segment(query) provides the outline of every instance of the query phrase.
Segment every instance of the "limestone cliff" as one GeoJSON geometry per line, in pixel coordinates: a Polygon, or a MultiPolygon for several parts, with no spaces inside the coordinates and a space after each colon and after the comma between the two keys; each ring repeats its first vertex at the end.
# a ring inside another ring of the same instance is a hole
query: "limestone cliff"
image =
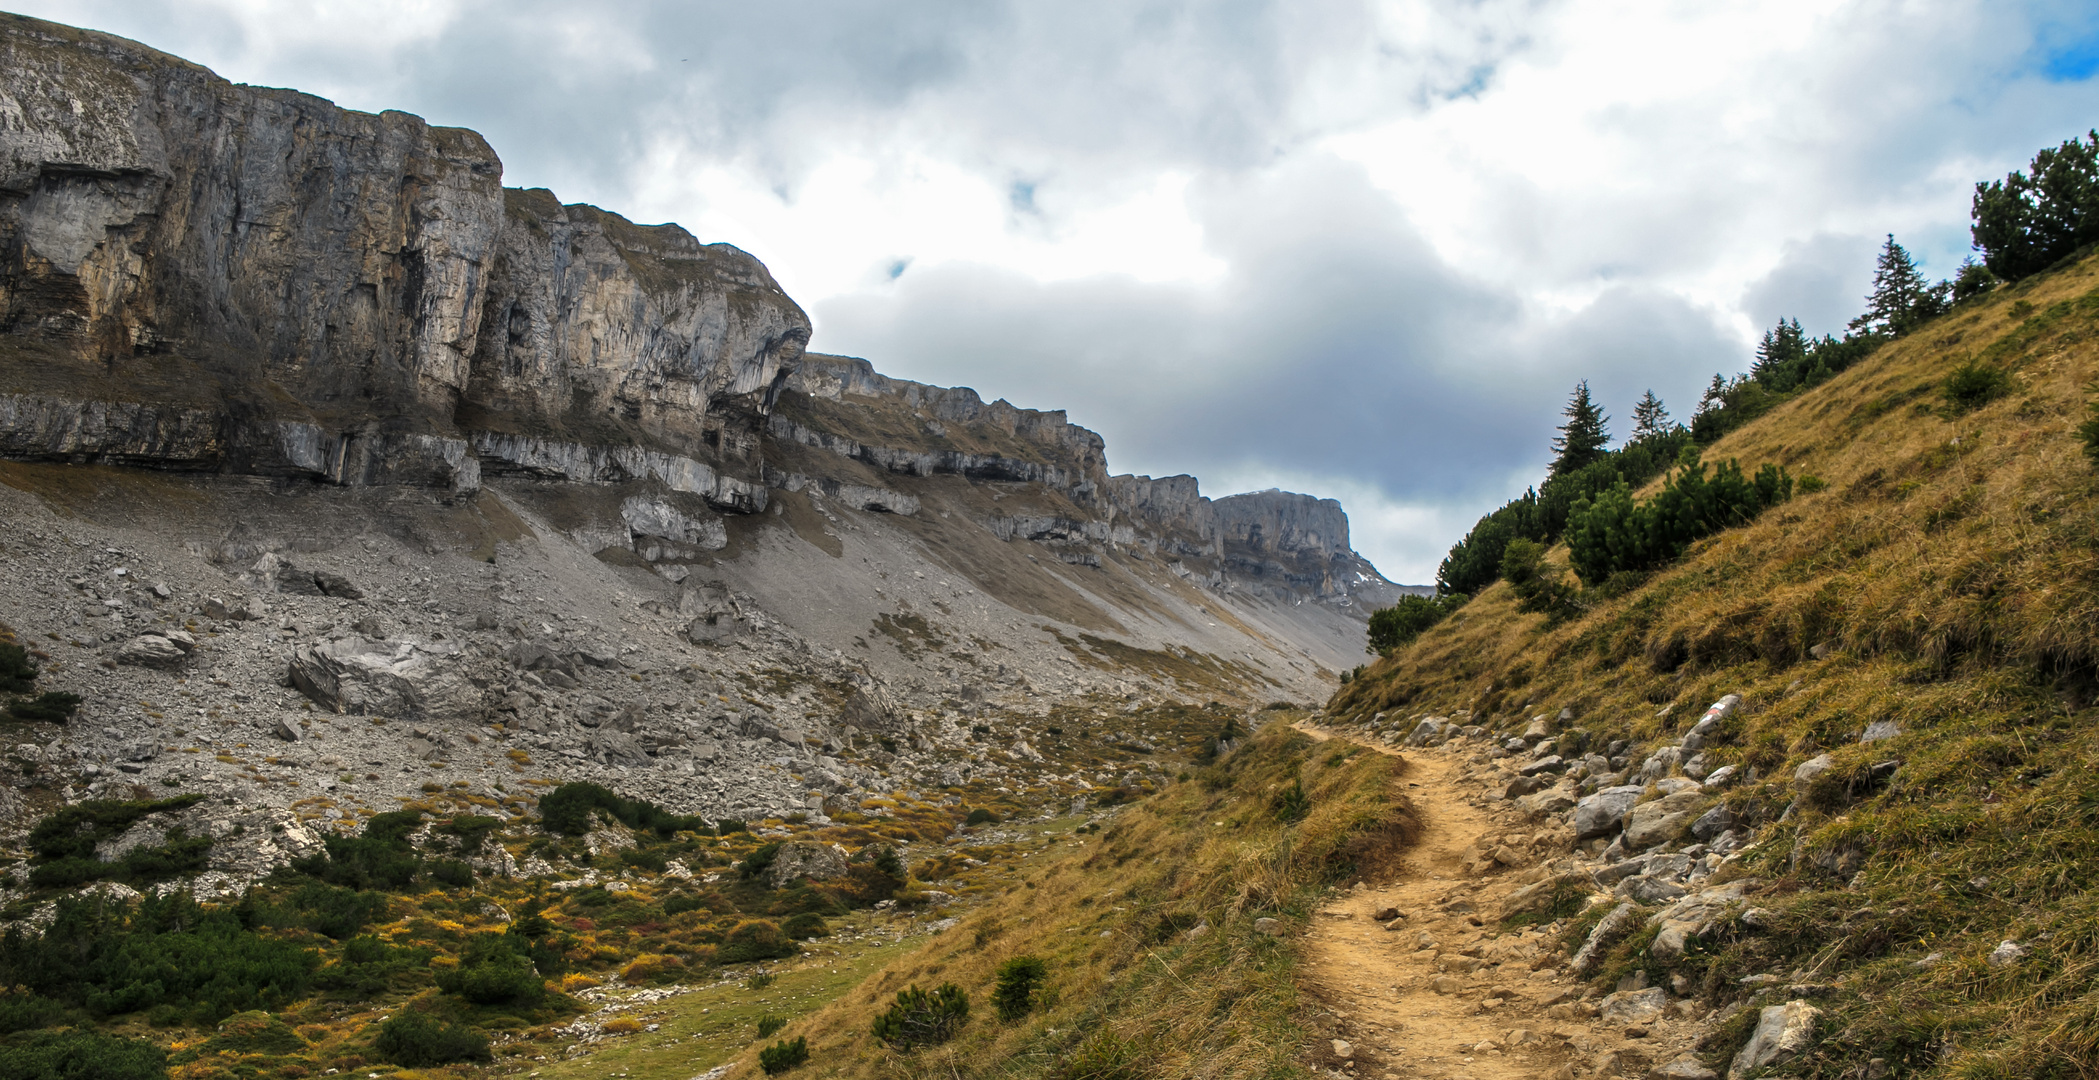
{"type": "Polygon", "coordinates": [[[234,85],[197,66],[115,37],[7,15],[0,19],[0,378],[11,417],[0,446],[10,456],[86,457],[209,470],[313,475],[342,483],[478,483],[480,463],[567,475],[586,459],[597,474],[649,474],[744,509],[758,486],[755,419],[808,338],[809,321],[754,258],[727,245],[702,245],[676,226],[641,227],[589,206],[562,206],[546,191],[504,191],[499,158],[477,134],[398,113],[362,114],[298,92],[234,85]],[[641,465],[586,448],[638,447],[664,459],[641,465]]]}
{"type": "MultiPolygon", "coordinates": [[[[844,646],[891,612],[857,604],[909,604],[871,554],[850,574],[765,541],[770,524],[788,524],[798,542],[835,560],[856,528],[840,511],[886,518],[878,528],[1017,613],[1166,646],[1217,630],[1208,647],[1232,653],[1249,634],[1298,677],[1353,664],[1363,617],[1398,593],[1349,547],[1346,515],[1334,501],[1270,491],[1210,501],[1192,477],[1109,476],[1104,441],[1065,415],[882,375],[866,360],[805,353],[811,323],[757,259],[727,244],[704,244],[676,225],[642,225],[539,189],[503,189],[501,160],[478,135],[396,112],[363,114],[296,91],[243,86],[131,41],[24,18],[0,16],[0,458],[270,477],[280,484],[432,490],[448,506],[485,487],[501,508],[597,557],[676,585],[692,575],[749,589],[812,636],[844,646]],[[797,608],[857,614],[834,626],[797,608]],[[1299,626],[1291,609],[1307,603],[1326,615],[1299,626]],[[1253,604],[1220,624],[1217,603],[1253,604]],[[803,576],[765,586],[790,564],[803,576]]],[[[1013,628],[985,613],[986,641],[1013,628]]]]}

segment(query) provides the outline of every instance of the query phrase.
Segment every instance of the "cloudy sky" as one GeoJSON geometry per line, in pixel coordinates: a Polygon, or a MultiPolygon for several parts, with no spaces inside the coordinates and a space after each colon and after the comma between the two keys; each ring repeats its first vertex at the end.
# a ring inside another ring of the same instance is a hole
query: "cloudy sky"
{"type": "Polygon", "coordinates": [[[1277,485],[1343,500],[1360,548],[1394,579],[1422,583],[1470,521],[1538,478],[1568,389],[1587,377],[1623,431],[1634,398],[1651,387],[1683,418],[1714,371],[1741,371],[1762,327],[1794,315],[1812,332],[1837,331],[1859,309],[1882,234],[1893,233],[1943,277],[1964,257],[1971,186],[2099,123],[2099,7],[2086,0],[1686,0],[1297,0],[773,1],[549,0],[16,0],[15,10],[131,36],[249,83],[294,86],[359,109],[397,108],[485,133],[506,162],[506,180],[736,244],[759,255],[816,320],[815,349],[870,357],[882,371],[1068,412],[1105,436],[1114,471],[1197,474],[1212,496],[1277,485]]]}

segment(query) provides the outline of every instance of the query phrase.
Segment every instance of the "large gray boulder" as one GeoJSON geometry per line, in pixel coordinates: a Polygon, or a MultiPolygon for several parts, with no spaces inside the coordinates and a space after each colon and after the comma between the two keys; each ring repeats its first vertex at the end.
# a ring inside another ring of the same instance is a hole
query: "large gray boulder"
{"type": "Polygon", "coordinates": [[[1632,850],[1642,850],[1672,841],[1683,834],[1691,824],[1694,809],[1703,797],[1700,791],[1686,790],[1635,806],[1628,815],[1625,833],[1625,845],[1632,850]]]}
{"type": "Polygon", "coordinates": [[[1797,999],[1762,1009],[1757,1026],[1749,1040],[1733,1059],[1728,1072],[1729,1080],[1737,1080],[1756,1069],[1793,1060],[1813,1045],[1821,1011],[1802,1000],[1797,999]]]}
{"type": "Polygon", "coordinates": [[[764,874],[769,887],[779,889],[799,879],[827,880],[845,876],[848,871],[847,858],[839,850],[828,845],[797,841],[783,844],[764,874]]]}
{"type": "Polygon", "coordinates": [[[483,712],[482,693],[467,675],[459,650],[448,646],[406,641],[375,641],[353,636],[298,648],[290,662],[289,681],[315,703],[334,712],[458,722],[478,722],[483,712]]]}
{"type": "Polygon", "coordinates": [[[1618,830],[1644,790],[1641,786],[1625,785],[1605,789],[1577,801],[1570,823],[1578,840],[1608,835],[1618,830]]]}
{"type": "Polygon", "coordinates": [[[170,669],[183,665],[191,656],[197,644],[192,636],[180,630],[165,630],[137,636],[120,647],[116,655],[116,662],[126,665],[170,669]]]}

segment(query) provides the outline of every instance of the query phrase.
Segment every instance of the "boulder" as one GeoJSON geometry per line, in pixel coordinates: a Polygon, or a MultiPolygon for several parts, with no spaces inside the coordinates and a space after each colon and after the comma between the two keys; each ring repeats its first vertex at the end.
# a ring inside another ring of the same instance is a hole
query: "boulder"
{"type": "Polygon", "coordinates": [[[1620,904],[1599,921],[1570,962],[1577,974],[1587,976],[1610,947],[1621,937],[1632,929],[1637,917],[1637,906],[1629,902],[1620,904]]]}
{"type": "Polygon", "coordinates": [[[1693,816],[1692,811],[1703,796],[1695,787],[1691,790],[1682,790],[1655,800],[1634,806],[1626,819],[1625,840],[1628,849],[1641,850],[1674,840],[1688,827],[1693,816]]]}
{"type": "Polygon", "coordinates": [[[148,633],[137,636],[120,647],[115,658],[119,664],[166,669],[177,668],[188,660],[194,647],[194,640],[180,631],[171,631],[163,633],[148,633]]]}
{"type": "Polygon", "coordinates": [[[1661,748],[1644,761],[1638,774],[1638,780],[1642,783],[1649,783],[1671,776],[1678,768],[1685,757],[1683,748],[1670,746],[1661,748]]]}
{"type": "Polygon", "coordinates": [[[353,599],[360,599],[364,597],[364,592],[343,575],[323,570],[312,571],[312,580],[321,594],[332,598],[353,599]]]}
{"type": "Polygon", "coordinates": [[[1697,818],[1690,826],[1691,834],[1701,841],[1709,841],[1735,826],[1736,820],[1724,803],[1713,807],[1697,818]]]}
{"type": "Polygon", "coordinates": [[[1739,773],[1737,766],[1731,765],[1724,765],[1714,770],[1704,778],[1703,786],[1710,790],[1716,790],[1726,787],[1734,781],[1739,773]]]}
{"type": "Polygon", "coordinates": [[[1550,755],[1526,765],[1519,770],[1521,776],[1533,777],[1548,773],[1557,773],[1565,771],[1568,765],[1559,755],[1550,755]]]}
{"type": "Polygon", "coordinates": [[[1522,775],[1512,780],[1504,790],[1503,798],[1513,800],[1531,794],[1548,786],[1548,780],[1534,775],[1522,775]]]}
{"type": "Polygon", "coordinates": [[[1439,717],[1427,717],[1420,722],[1404,741],[1404,745],[1417,747],[1426,745],[1443,734],[1449,723],[1447,719],[1439,717]]]}
{"type": "Polygon", "coordinates": [[[1558,785],[1515,800],[1517,807],[1528,815],[1535,817],[1552,817],[1566,812],[1577,805],[1577,798],[1571,781],[1563,781],[1558,785]]]}
{"type": "Polygon", "coordinates": [[[1824,753],[1804,763],[1795,770],[1794,779],[1796,786],[1805,788],[1834,767],[1833,760],[1830,754],[1824,753]]]}
{"type": "Polygon", "coordinates": [[[783,844],[764,874],[769,887],[779,889],[798,879],[829,880],[845,876],[848,871],[846,856],[835,847],[816,843],[797,841],[783,844]]]}
{"type": "Polygon", "coordinates": [[[354,636],[297,648],[290,663],[289,682],[317,704],[336,713],[355,713],[414,719],[478,722],[483,711],[482,694],[465,672],[457,649],[410,642],[373,641],[354,636]]]}
{"type": "Polygon", "coordinates": [[[1604,998],[1600,1005],[1599,1020],[1605,1024],[1620,1026],[1649,1024],[1663,1016],[1667,1006],[1667,992],[1659,986],[1647,989],[1616,992],[1604,998]]]}
{"type": "Polygon", "coordinates": [[[1821,1011],[1802,1000],[1795,999],[1779,1005],[1762,1008],[1755,1030],[1748,1041],[1733,1059],[1728,1072],[1729,1080],[1737,1080],[1752,1071],[1792,1060],[1806,1051],[1813,1043],[1821,1011]]]}
{"type": "Polygon", "coordinates": [[[1693,751],[1711,745],[1718,728],[1738,709],[1741,702],[1740,695],[1728,694],[1713,704],[1685,736],[1682,741],[1684,750],[1693,751]]]}
{"type": "Polygon", "coordinates": [[[1641,786],[1628,785],[1608,788],[1581,799],[1576,803],[1570,823],[1574,830],[1576,840],[1608,835],[1618,830],[1644,790],[1641,786]]]}

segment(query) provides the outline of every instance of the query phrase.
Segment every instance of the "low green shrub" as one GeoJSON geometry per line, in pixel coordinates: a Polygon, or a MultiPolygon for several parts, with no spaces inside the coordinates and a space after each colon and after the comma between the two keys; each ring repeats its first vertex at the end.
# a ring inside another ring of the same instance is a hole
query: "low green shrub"
{"type": "Polygon", "coordinates": [[[415,1009],[403,1009],[382,1025],[374,1044],[375,1050],[387,1060],[406,1067],[415,1068],[461,1062],[489,1061],[491,1056],[488,1038],[471,1029],[415,1009]]]}
{"type": "Polygon", "coordinates": [[[877,1017],[872,1026],[872,1035],[896,1049],[907,1050],[943,1043],[952,1038],[967,1021],[970,1006],[967,993],[954,983],[944,983],[929,992],[913,985],[898,993],[895,1001],[883,1015],[877,1017]]]}
{"type": "Polygon", "coordinates": [[[1047,967],[1041,957],[1021,956],[1004,962],[997,970],[992,1000],[1000,1020],[1010,1022],[1022,1018],[1032,1010],[1038,992],[1046,979],[1047,967]]]}
{"type": "Polygon", "coordinates": [[[986,808],[979,807],[971,810],[962,823],[967,826],[972,826],[984,824],[998,824],[1001,820],[997,814],[986,808]]]}
{"type": "Polygon", "coordinates": [[[756,1025],[758,1037],[762,1039],[770,1037],[786,1027],[787,1019],[768,1013],[761,1016],[756,1025]]]}
{"type": "Polygon", "coordinates": [[[538,805],[542,825],[547,831],[577,837],[589,831],[594,812],[600,812],[632,828],[650,830],[666,838],[680,831],[709,832],[707,823],[701,817],[674,814],[646,801],[626,799],[597,783],[571,782],[560,785],[541,798],[538,805]]]}
{"type": "Polygon", "coordinates": [[[1304,790],[1301,780],[1294,780],[1289,787],[1279,790],[1272,801],[1272,808],[1277,819],[1285,824],[1294,824],[1309,815],[1312,806],[1310,798],[1304,790]]]}
{"type": "Polygon", "coordinates": [[[776,1075],[806,1063],[809,1056],[805,1037],[799,1036],[792,1040],[780,1042],[761,1050],[759,1054],[759,1066],[768,1075],[776,1075]]]}
{"type": "Polygon", "coordinates": [[[91,1030],[68,1029],[56,1032],[39,1032],[10,1043],[0,1043],[0,1075],[13,1080],[166,1080],[166,1053],[150,1041],[105,1035],[91,1030]]]}
{"type": "Polygon", "coordinates": [[[426,872],[431,879],[443,885],[454,888],[466,888],[474,885],[475,877],[473,868],[464,861],[445,859],[429,861],[425,866],[426,872]]]}
{"type": "Polygon", "coordinates": [[[1768,463],[1750,478],[1732,458],[1707,477],[1704,463],[1689,462],[1668,477],[1661,492],[1646,502],[1635,504],[1629,484],[1621,482],[1591,498],[1577,501],[1566,532],[1571,564],[1583,582],[1598,586],[1616,572],[1651,570],[1677,559],[1691,543],[1720,530],[1743,524],[1792,496],[1794,481],[1783,468],[1768,463]]]}
{"type": "Polygon", "coordinates": [[[750,853],[740,862],[738,869],[739,877],[745,880],[757,879],[769,869],[782,846],[781,842],[776,841],[761,846],[750,853]]]}
{"type": "Polygon", "coordinates": [[[781,931],[787,938],[798,941],[830,935],[827,923],[822,916],[812,912],[803,912],[788,919],[781,927],[781,931]]]}
{"type": "MultiPolygon", "coordinates": [[[[1391,607],[1376,611],[1370,616],[1368,631],[1368,651],[1382,655],[1407,644],[1469,601],[1469,597],[1461,593],[1447,596],[1404,595],[1391,607]]],[[[1287,703],[1275,703],[1288,709],[1287,703]]]]}
{"type": "Polygon", "coordinates": [[[509,934],[471,934],[461,954],[459,967],[436,973],[435,980],[439,988],[476,1004],[535,1006],[545,997],[543,981],[530,958],[509,934]]]}
{"type": "Polygon", "coordinates": [[[751,920],[740,923],[728,933],[718,949],[717,962],[727,964],[792,956],[800,952],[800,947],[783,933],[778,925],[768,920],[751,920]]]}
{"type": "Polygon", "coordinates": [[[39,669],[31,660],[27,651],[23,646],[10,642],[0,642],[0,693],[26,694],[33,692],[39,669]]]}
{"type": "Polygon", "coordinates": [[[1947,376],[1941,389],[1949,408],[1957,414],[1971,411],[2008,394],[2013,386],[2009,372],[1997,367],[1970,361],[1963,364],[1947,376]]]}
{"type": "Polygon", "coordinates": [[[9,704],[7,713],[15,719],[27,722],[42,722],[63,724],[75,713],[82,699],[77,695],[65,692],[52,691],[43,693],[32,699],[22,699],[9,704]]]}
{"type": "Polygon", "coordinates": [[[332,884],[357,889],[406,889],[424,868],[407,835],[420,825],[422,814],[414,809],[381,813],[367,820],[362,835],[354,837],[328,835],[324,837],[325,853],[293,861],[292,869],[332,884]]]}
{"type": "Polygon", "coordinates": [[[58,1025],[65,1018],[66,1010],[62,1003],[33,993],[0,991],[0,1035],[58,1025]]]}

